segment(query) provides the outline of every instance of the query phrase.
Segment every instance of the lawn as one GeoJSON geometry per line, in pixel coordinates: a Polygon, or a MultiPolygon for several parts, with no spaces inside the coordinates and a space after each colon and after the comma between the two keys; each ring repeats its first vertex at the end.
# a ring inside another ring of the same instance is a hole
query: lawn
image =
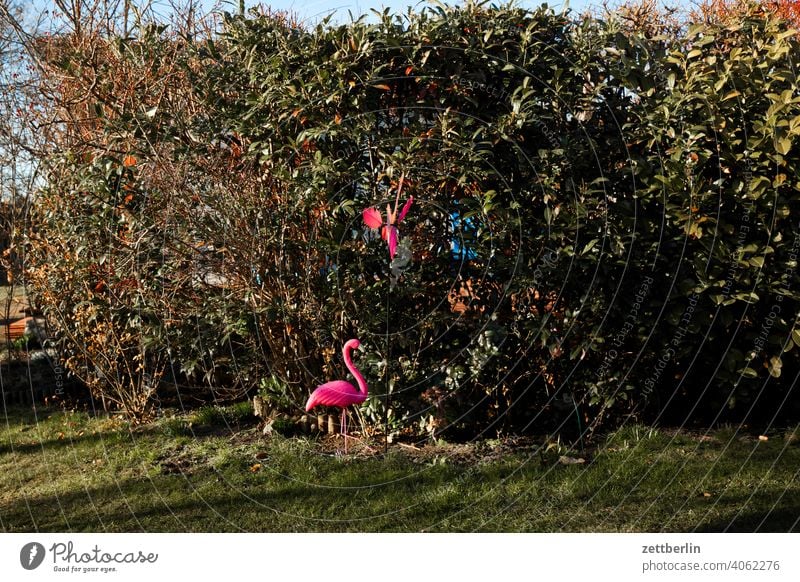
{"type": "Polygon", "coordinates": [[[204,409],[189,415],[166,417],[145,426],[134,427],[119,419],[53,409],[5,409],[0,434],[0,529],[10,532],[45,531],[199,532],[240,531],[450,531],[800,531],[800,429],[776,431],[763,438],[726,427],[706,433],[627,427],[579,452],[543,440],[489,441],[478,444],[435,443],[415,447],[395,445],[368,451],[355,442],[348,457],[330,454],[332,443],[307,437],[263,436],[248,410],[242,405],[225,409],[204,409]]]}

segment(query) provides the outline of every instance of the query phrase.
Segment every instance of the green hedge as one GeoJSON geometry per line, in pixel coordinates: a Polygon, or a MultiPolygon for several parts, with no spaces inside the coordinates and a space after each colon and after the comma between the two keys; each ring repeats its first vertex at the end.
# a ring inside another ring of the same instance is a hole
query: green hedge
{"type": "MultiPolygon", "coordinates": [[[[227,15],[214,37],[179,43],[161,28],[119,45],[121,58],[168,62],[180,80],[128,108],[100,118],[104,156],[67,155],[52,162],[49,186],[40,198],[50,247],[33,243],[41,299],[62,331],[61,344],[78,355],[85,323],[62,314],[88,300],[112,327],[132,329],[130,355],[105,361],[147,361],[129,380],[149,367],[169,385],[204,385],[232,396],[262,387],[282,408],[300,410],[311,388],[328,379],[347,377],[338,351],[346,339],[359,336],[367,350],[357,360],[372,389],[363,411],[368,422],[398,430],[466,435],[535,430],[583,431],[634,416],[663,421],[738,419],[776,412],[797,417],[799,400],[790,392],[797,371],[798,223],[795,134],[800,123],[793,63],[797,39],[780,21],[756,12],[733,23],[690,27],[683,38],[650,38],[628,30],[612,17],[608,21],[538,10],[468,4],[334,26],[327,22],[306,30],[276,15],[227,15]],[[414,203],[400,226],[399,259],[390,265],[386,244],[364,226],[361,210],[394,203],[401,176],[414,203]],[[119,254],[117,281],[148,281],[129,296],[85,294],[92,266],[119,254]],[[128,178],[140,204],[131,210],[140,233],[136,247],[109,235],[109,224],[124,219],[118,204],[128,178]],[[67,281],[44,276],[57,265],[76,274],[67,281]],[[102,205],[86,208],[78,192],[90,192],[102,205]],[[90,240],[83,253],[60,256],[58,252],[90,240]],[[141,161],[131,167],[112,148],[141,161]]],[[[71,368],[85,370],[97,355],[82,355],[71,368]]],[[[93,384],[102,393],[104,373],[93,384]]]]}

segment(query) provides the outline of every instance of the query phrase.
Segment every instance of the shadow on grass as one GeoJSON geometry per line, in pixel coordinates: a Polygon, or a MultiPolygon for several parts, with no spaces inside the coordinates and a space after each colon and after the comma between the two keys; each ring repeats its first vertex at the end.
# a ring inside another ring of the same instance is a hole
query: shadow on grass
{"type": "Polygon", "coordinates": [[[0,442],[0,454],[21,454],[49,452],[102,444],[114,445],[137,444],[137,440],[156,434],[160,434],[164,431],[158,427],[139,428],[134,432],[122,428],[101,432],[87,431],[79,435],[67,435],[60,437],[38,440],[35,432],[30,432],[30,440],[18,440],[12,444],[5,442],[0,442]]]}
{"type": "MultiPolygon", "coordinates": [[[[695,531],[706,533],[723,532],[748,533],[785,533],[800,532],[800,504],[795,500],[787,501],[772,509],[756,511],[750,511],[746,510],[739,512],[729,519],[717,519],[701,524],[695,531]]],[[[749,500],[743,499],[742,504],[749,500]]]]}
{"type": "MultiPolygon", "coordinates": [[[[137,427],[131,431],[125,424],[99,432],[87,429],[83,434],[75,435],[64,434],[64,436],[39,440],[36,432],[29,432],[30,439],[23,435],[12,444],[8,442],[0,442],[0,455],[13,453],[21,454],[47,452],[78,447],[97,445],[103,443],[117,445],[129,444],[136,445],[138,440],[157,435],[194,438],[221,437],[230,436],[257,425],[255,418],[227,424],[222,420],[219,425],[199,425],[190,429],[172,430],[167,426],[162,426],[155,423],[137,427]]],[[[44,409],[35,413],[29,409],[14,408],[8,411],[6,418],[11,428],[28,426],[32,429],[40,425],[44,425],[51,417],[65,413],[58,409],[44,409]]],[[[105,416],[95,416],[81,419],[87,423],[109,419],[105,416]]],[[[48,432],[54,433],[55,429],[48,427],[48,432]]]]}
{"type": "MultiPolygon", "coordinates": [[[[227,467],[221,472],[209,467],[192,474],[154,474],[149,477],[120,479],[114,482],[82,487],[76,482],[65,494],[26,495],[24,489],[0,501],[0,527],[7,532],[344,532],[418,531],[426,527],[438,531],[558,531],[563,518],[572,515],[575,502],[568,498],[542,516],[530,499],[519,499],[512,512],[504,514],[501,510],[509,500],[501,493],[488,495],[486,499],[466,499],[462,492],[451,491],[452,475],[434,470],[410,477],[392,479],[392,474],[379,475],[373,482],[365,475],[376,469],[369,462],[336,486],[324,486],[310,480],[301,481],[288,478],[275,466],[276,472],[250,473],[243,467],[227,467]]],[[[778,489],[765,489],[755,500],[748,497],[728,499],[714,517],[692,530],[700,532],[797,532],[800,506],[795,499],[782,498],[773,510],[754,509],[774,504],[780,494],[778,489]]],[[[591,514],[598,516],[615,507],[615,500],[609,499],[583,508],[591,514]]],[[[614,531],[614,520],[609,520],[605,531],[614,531]]],[[[580,531],[580,522],[574,522],[569,531],[580,531]]]]}
{"type": "Polygon", "coordinates": [[[64,414],[64,411],[58,408],[50,407],[42,407],[35,410],[29,406],[9,405],[0,410],[0,423],[10,427],[30,425],[34,426],[47,420],[56,415],[64,414]]]}
{"type": "Polygon", "coordinates": [[[61,449],[69,449],[77,446],[90,445],[95,445],[103,443],[116,445],[123,444],[123,440],[130,440],[131,444],[135,444],[135,440],[129,438],[128,434],[121,432],[116,433],[94,434],[86,434],[79,436],[67,437],[60,439],[48,439],[40,441],[34,440],[28,442],[16,443],[12,445],[5,443],[0,443],[0,455],[5,454],[24,454],[57,451],[61,449]]]}
{"type": "Polygon", "coordinates": [[[7,476],[0,494],[0,530],[15,532],[161,532],[422,531],[579,531],[583,528],[602,531],[671,527],[676,531],[797,532],[800,513],[795,473],[797,450],[776,445],[738,446],[723,457],[710,445],[698,455],[653,442],[654,450],[608,451],[582,466],[558,464],[556,456],[544,464],[538,456],[507,456],[484,464],[439,462],[439,454],[424,461],[395,451],[384,457],[339,459],[316,454],[314,447],[297,439],[263,441],[258,430],[249,436],[225,430],[237,439],[183,435],[184,421],[129,429],[81,416],[71,431],[87,428],[81,436],[54,439],[62,424],[57,420],[37,427],[30,410],[8,418],[11,426],[0,453],[15,453],[2,459],[7,476]],[[716,498],[699,497],[697,483],[707,479],[710,488],[741,472],[743,484],[716,498]],[[34,453],[67,451],[76,448],[74,459],[47,459],[34,453]],[[768,481],[760,479],[783,451],[782,469],[768,481]],[[107,462],[95,465],[96,446],[108,446],[107,462]],[[653,465],[653,452],[672,451],[661,463],[653,465]],[[15,430],[30,424],[29,432],[15,430]],[[180,432],[180,443],[170,436],[180,432]]]}
{"type": "MultiPolygon", "coordinates": [[[[374,515],[361,515],[358,501],[359,489],[322,487],[311,484],[288,481],[271,488],[266,483],[232,484],[218,484],[213,491],[207,491],[208,480],[224,481],[222,475],[207,474],[189,479],[182,476],[160,476],[154,481],[131,479],[59,495],[27,496],[22,492],[12,501],[0,501],[0,523],[6,532],[226,532],[253,531],[265,532],[318,531],[333,532],[356,531],[402,531],[403,520],[394,519],[391,515],[416,510],[423,514],[425,509],[410,496],[408,506],[389,508],[374,515]]],[[[433,485],[424,479],[414,481],[415,488],[433,485]]],[[[398,499],[395,489],[384,493],[389,499],[398,499]]]]}

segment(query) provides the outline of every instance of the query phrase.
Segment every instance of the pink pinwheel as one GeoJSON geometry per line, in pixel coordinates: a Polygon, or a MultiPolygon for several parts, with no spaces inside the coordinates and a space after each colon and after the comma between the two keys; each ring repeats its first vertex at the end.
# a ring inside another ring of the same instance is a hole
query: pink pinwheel
{"type": "Polygon", "coordinates": [[[364,210],[362,214],[364,222],[367,227],[374,229],[381,229],[381,235],[383,240],[387,241],[390,255],[390,259],[394,259],[399,240],[399,232],[397,226],[403,219],[409,210],[413,202],[413,196],[408,198],[398,216],[397,212],[400,196],[404,181],[404,175],[402,175],[399,181],[398,189],[393,212],[389,204],[387,204],[386,211],[386,222],[384,223],[380,212],[375,208],[368,208],[364,210]]]}
{"type": "Polygon", "coordinates": [[[338,407],[342,409],[341,418],[341,432],[344,438],[344,450],[347,454],[347,407],[353,404],[362,404],[368,396],[368,387],[363,376],[355,366],[352,361],[350,352],[360,347],[359,339],[351,339],[345,343],[342,354],[347,368],[354,376],[358,385],[358,389],[348,382],[341,380],[328,382],[317,387],[311,395],[306,404],[306,412],[319,405],[338,407]]]}

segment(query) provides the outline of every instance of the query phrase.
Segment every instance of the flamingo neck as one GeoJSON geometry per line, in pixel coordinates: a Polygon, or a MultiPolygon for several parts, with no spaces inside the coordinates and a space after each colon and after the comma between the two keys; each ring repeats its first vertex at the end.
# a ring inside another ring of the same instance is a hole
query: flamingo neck
{"type": "Polygon", "coordinates": [[[366,397],[368,394],[368,386],[363,376],[353,363],[351,357],[351,353],[352,347],[349,345],[345,345],[343,352],[343,357],[347,368],[355,378],[359,388],[359,391],[366,397]]]}

